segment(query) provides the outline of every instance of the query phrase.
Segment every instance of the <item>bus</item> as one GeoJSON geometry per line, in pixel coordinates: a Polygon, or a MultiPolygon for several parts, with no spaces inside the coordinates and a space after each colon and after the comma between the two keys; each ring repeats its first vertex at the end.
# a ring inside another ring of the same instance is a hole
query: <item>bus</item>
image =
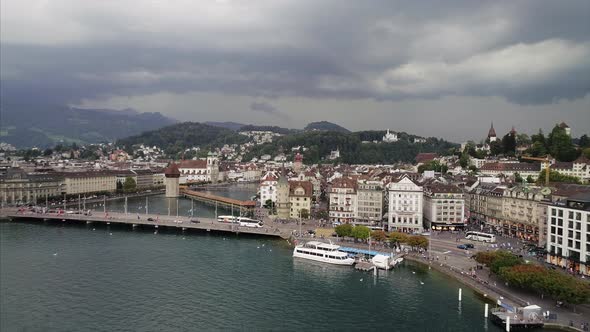
{"type": "Polygon", "coordinates": [[[263,227],[263,223],[261,221],[244,217],[240,217],[236,219],[239,222],[240,226],[248,227],[259,228],[263,227]]]}
{"type": "Polygon", "coordinates": [[[496,240],[495,235],[486,233],[472,231],[468,231],[466,234],[465,238],[471,240],[485,242],[492,243],[496,242],[496,240]]]}
{"type": "Polygon", "coordinates": [[[238,221],[236,217],[228,215],[221,215],[223,216],[218,216],[217,220],[218,222],[227,223],[238,223],[238,221]]]}

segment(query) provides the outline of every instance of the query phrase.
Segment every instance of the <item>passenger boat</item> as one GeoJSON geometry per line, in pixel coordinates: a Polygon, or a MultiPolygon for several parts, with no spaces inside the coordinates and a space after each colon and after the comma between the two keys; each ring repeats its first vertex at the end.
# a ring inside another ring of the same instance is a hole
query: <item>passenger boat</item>
{"type": "Polygon", "coordinates": [[[347,253],[339,251],[340,246],[329,243],[325,243],[317,241],[310,241],[304,244],[298,245],[294,248],[293,257],[307,259],[327,263],[339,265],[353,265],[355,261],[352,257],[348,257],[347,253]]]}

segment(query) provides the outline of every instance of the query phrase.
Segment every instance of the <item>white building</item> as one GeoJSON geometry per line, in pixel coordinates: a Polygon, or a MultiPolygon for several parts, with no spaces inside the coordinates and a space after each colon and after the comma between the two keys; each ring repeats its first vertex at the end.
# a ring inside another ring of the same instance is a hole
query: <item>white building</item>
{"type": "Polygon", "coordinates": [[[386,143],[398,142],[398,137],[396,133],[393,133],[388,129],[386,134],[383,136],[382,141],[386,143]]]}
{"type": "Polygon", "coordinates": [[[219,173],[219,169],[218,160],[215,155],[211,155],[206,158],[208,159],[200,160],[183,160],[178,164],[178,168],[181,174],[181,177],[186,178],[186,182],[217,182],[219,173]]]}
{"type": "Polygon", "coordinates": [[[547,255],[546,262],[552,264],[565,268],[569,271],[576,272],[587,276],[590,275],[590,268],[588,264],[590,261],[590,194],[585,193],[572,196],[563,203],[558,203],[548,206],[547,237],[547,255]]]}
{"type": "Polygon", "coordinates": [[[339,178],[334,180],[329,190],[329,217],[332,222],[352,223],[354,220],[357,213],[357,192],[356,181],[349,178],[339,178]]]}
{"type": "Polygon", "coordinates": [[[394,231],[411,232],[423,232],[423,188],[408,178],[405,174],[397,181],[391,182],[388,186],[389,203],[388,222],[389,230],[394,231]]]}
{"type": "Polygon", "coordinates": [[[276,204],[277,197],[276,188],[278,177],[274,172],[267,172],[262,178],[260,184],[259,190],[260,196],[260,201],[263,206],[269,199],[276,204]]]}

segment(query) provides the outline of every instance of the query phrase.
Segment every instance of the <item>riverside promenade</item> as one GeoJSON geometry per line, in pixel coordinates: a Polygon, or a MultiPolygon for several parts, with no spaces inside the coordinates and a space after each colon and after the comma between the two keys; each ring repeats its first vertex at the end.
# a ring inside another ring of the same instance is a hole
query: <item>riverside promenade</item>
{"type": "Polygon", "coordinates": [[[223,233],[246,234],[275,237],[284,239],[288,239],[291,235],[294,228],[290,225],[265,225],[259,228],[240,226],[237,224],[221,223],[212,218],[191,218],[179,216],[166,216],[151,214],[130,214],[110,212],[95,212],[91,215],[55,213],[39,213],[28,211],[19,211],[16,209],[2,209],[0,212],[0,218],[10,220],[16,222],[41,222],[102,224],[112,226],[116,225],[134,228],[152,229],[156,231],[160,229],[174,229],[180,231],[196,230],[201,231],[223,233]]]}

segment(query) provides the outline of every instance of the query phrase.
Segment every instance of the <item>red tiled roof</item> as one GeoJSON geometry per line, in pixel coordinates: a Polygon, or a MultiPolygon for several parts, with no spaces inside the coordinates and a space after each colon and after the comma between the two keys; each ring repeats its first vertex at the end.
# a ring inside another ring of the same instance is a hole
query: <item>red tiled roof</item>
{"type": "Polygon", "coordinates": [[[168,177],[178,177],[180,176],[180,172],[176,163],[172,162],[164,171],[165,176],[168,177]]]}
{"type": "Polygon", "coordinates": [[[181,168],[196,168],[203,169],[207,168],[207,161],[205,160],[183,160],[179,163],[178,167],[181,168]]]}
{"type": "Polygon", "coordinates": [[[416,163],[421,163],[430,161],[436,158],[439,155],[436,153],[420,153],[415,157],[416,163]]]}
{"type": "Polygon", "coordinates": [[[289,181],[290,191],[290,196],[311,197],[313,192],[313,186],[311,182],[309,181],[289,181]],[[304,195],[297,195],[296,196],[295,191],[298,187],[302,187],[304,189],[305,193],[304,195]]]}

